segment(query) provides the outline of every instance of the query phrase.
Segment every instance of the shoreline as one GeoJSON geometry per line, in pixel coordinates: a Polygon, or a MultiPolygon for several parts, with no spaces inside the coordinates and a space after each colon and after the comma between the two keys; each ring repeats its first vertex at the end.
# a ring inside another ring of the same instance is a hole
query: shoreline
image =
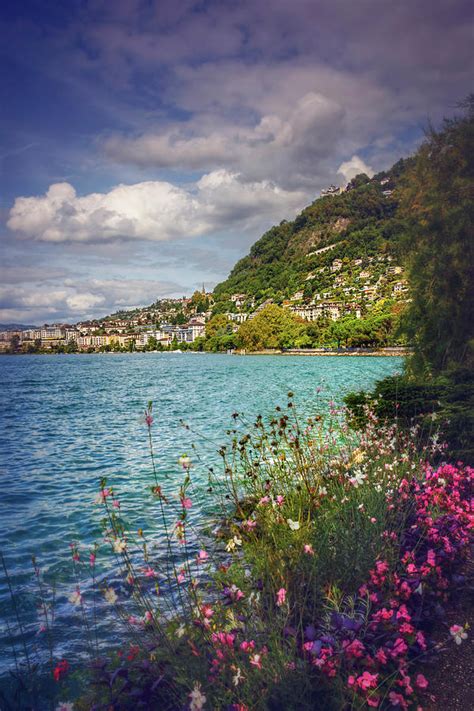
{"type": "Polygon", "coordinates": [[[249,356],[270,355],[293,356],[328,357],[359,357],[363,356],[380,357],[405,357],[411,354],[412,350],[408,348],[396,347],[388,347],[379,349],[362,349],[360,348],[352,350],[310,349],[267,349],[256,351],[239,351],[232,353],[235,355],[249,356]]]}
{"type": "Polygon", "coordinates": [[[399,347],[388,347],[379,349],[355,349],[351,350],[311,349],[265,349],[254,351],[239,350],[227,353],[223,352],[185,350],[169,351],[150,351],[142,350],[117,352],[111,351],[96,351],[92,352],[82,351],[77,351],[73,353],[61,353],[44,351],[35,353],[15,353],[1,352],[0,356],[52,356],[56,355],[63,356],[102,355],[101,356],[158,354],[162,355],[169,354],[177,355],[190,354],[245,356],[303,356],[310,357],[406,357],[412,353],[412,349],[399,347]]]}

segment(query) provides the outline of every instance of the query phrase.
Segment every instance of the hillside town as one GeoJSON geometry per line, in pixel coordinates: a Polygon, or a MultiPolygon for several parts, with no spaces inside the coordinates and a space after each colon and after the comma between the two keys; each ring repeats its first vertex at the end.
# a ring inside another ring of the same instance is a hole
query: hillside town
{"type": "Polygon", "coordinates": [[[0,353],[67,352],[174,350],[193,348],[206,339],[206,325],[217,315],[227,321],[227,333],[237,333],[242,324],[255,318],[268,306],[275,303],[306,322],[332,322],[349,317],[360,320],[379,302],[398,303],[408,301],[408,284],[401,266],[395,264],[392,255],[329,259],[335,244],[326,246],[306,256],[319,259],[322,265],[308,272],[300,289],[283,299],[265,298],[258,300],[253,296],[242,293],[231,294],[224,300],[215,301],[213,294],[202,289],[189,297],[159,300],[150,306],[121,312],[99,319],[81,321],[75,324],[55,323],[33,328],[20,328],[0,331],[0,353]]]}

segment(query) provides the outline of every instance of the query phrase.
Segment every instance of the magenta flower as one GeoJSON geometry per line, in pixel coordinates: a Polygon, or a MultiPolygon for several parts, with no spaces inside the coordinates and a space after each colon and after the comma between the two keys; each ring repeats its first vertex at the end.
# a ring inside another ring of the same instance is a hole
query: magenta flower
{"type": "Polygon", "coordinates": [[[311,544],[304,544],[304,553],[310,555],[315,555],[315,554],[314,550],[311,544]]]}
{"type": "Polygon", "coordinates": [[[192,500],[189,498],[182,497],[181,499],[181,503],[183,508],[189,510],[192,506],[192,500]]]}
{"type": "Polygon", "coordinates": [[[204,550],[200,550],[196,558],[196,561],[198,564],[203,563],[207,561],[209,557],[209,554],[204,550]]]}
{"type": "Polygon", "coordinates": [[[426,678],[425,678],[423,674],[418,674],[416,678],[416,685],[421,689],[426,689],[428,686],[428,682],[426,678]]]}

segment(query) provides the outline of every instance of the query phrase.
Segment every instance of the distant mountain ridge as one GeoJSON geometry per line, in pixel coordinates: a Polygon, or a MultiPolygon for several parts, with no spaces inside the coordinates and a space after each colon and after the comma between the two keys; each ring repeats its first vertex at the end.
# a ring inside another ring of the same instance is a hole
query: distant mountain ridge
{"type": "Polygon", "coordinates": [[[0,331],[19,331],[33,329],[38,326],[30,324],[8,323],[0,323],[0,331]]]}

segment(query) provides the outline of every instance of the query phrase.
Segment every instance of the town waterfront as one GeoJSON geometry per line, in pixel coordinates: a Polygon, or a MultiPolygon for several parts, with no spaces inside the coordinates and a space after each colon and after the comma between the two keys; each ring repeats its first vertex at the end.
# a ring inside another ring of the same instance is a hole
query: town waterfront
{"type": "MultiPolygon", "coordinates": [[[[38,623],[34,607],[31,555],[35,555],[49,580],[56,579],[57,633],[62,652],[67,656],[81,653],[80,620],[75,620],[67,600],[72,585],[70,542],[90,543],[100,538],[99,513],[93,503],[102,476],[119,490],[130,525],[147,530],[159,541],[161,533],[153,507],[143,507],[144,491],[151,482],[146,429],[142,417],[147,401],[154,401],[154,435],[159,476],[175,479],[177,492],[182,473],[176,459],[186,451],[197,464],[192,471],[195,488],[195,518],[202,519],[209,514],[211,504],[206,493],[207,465],[218,464],[217,448],[224,442],[235,410],[246,414],[249,420],[258,413],[269,415],[273,407],[285,404],[288,390],[294,391],[298,408],[305,414],[326,410],[330,400],[340,405],[345,392],[365,388],[402,367],[401,359],[369,357],[345,358],[311,358],[264,356],[244,357],[207,354],[136,354],[32,356],[0,359],[1,397],[1,510],[0,543],[27,626],[29,644],[36,645],[38,623]],[[182,418],[191,426],[190,432],[179,425],[182,418]],[[194,455],[193,442],[200,460],[194,455]]],[[[12,664],[7,625],[9,604],[6,586],[2,579],[0,603],[0,662],[3,673],[12,664]]],[[[107,635],[107,619],[101,625],[107,635]]]]}

